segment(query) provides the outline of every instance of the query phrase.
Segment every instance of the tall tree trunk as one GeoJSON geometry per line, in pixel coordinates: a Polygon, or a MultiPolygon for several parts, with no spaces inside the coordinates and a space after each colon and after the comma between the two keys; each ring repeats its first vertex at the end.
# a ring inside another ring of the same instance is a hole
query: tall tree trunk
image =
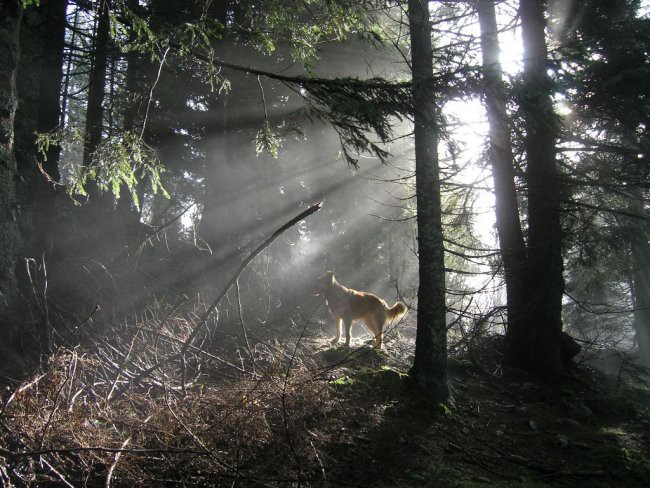
{"type": "MultiPolygon", "coordinates": [[[[41,275],[41,260],[47,258],[50,265],[55,247],[56,197],[55,188],[47,179],[57,181],[60,176],[58,165],[60,149],[56,144],[52,144],[44,157],[37,152],[35,133],[47,133],[58,129],[60,118],[60,100],[67,0],[52,0],[24,10],[20,34],[21,56],[17,76],[20,101],[15,120],[15,153],[19,178],[17,184],[17,198],[20,207],[19,226],[22,242],[21,255],[37,259],[27,261],[31,274],[19,272],[25,267],[19,267],[17,287],[27,291],[26,296],[31,296],[34,279],[41,275]]],[[[41,353],[48,353],[50,349],[50,330],[49,321],[41,306],[28,307],[23,314],[24,323],[33,323],[38,331],[41,353]]]]}
{"type": "Polygon", "coordinates": [[[103,102],[104,102],[110,28],[109,8],[110,10],[109,0],[98,0],[98,16],[97,31],[94,43],[94,54],[89,83],[88,98],[86,117],[83,163],[86,167],[91,164],[93,154],[101,143],[103,128],[103,102]]]}
{"type": "MultiPolygon", "coordinates": [[[[127,101],[123,117],[123,130],[126,132],[135,132],[138,113],[138,70],[139,66],[143,63],[141,56],[136,52],[132,51],[126,55],[127,64],[125,86],[127,101]]],[[[117,202],[116,209],[121,225],[123,225],[126,231],[128,240],[136,236],[140,228],[141,211],[135,205],[131,196],[124,191],[117,202]]],[[[136,185],[136,191],[140,205],[140,207],[143,203],[144,191],[144,182],[139,180],[136,185]]]]}
{"type": "Polygon", "coordinates": [[[479,0],[478,9],[480,23],[486,110],[489,123],[489,138],[490,156],[495,192],[496,222],[499,240],[500,252],[504,268],[507,298],[507,318],[508,326],[519,327],[525,311],[524,283],[526,266],[526,249],[519,214],[514,172],[514,161],[507,110],[507,100],[499,58],[498,34],[494,0],[479,0]]]}
{"type": "Polygon", "coordinates": [[[544,3],[536,0],[520,0],[520,11],[524,44],[524,92],[522,105],[525,121],[525,148],[527,159],[528,201],[528,265],[525,290],[527,301],[526,319],[522,323],[508,329],[504,364],[528,370],[548,379],[560,374],[564,369],[561,346],[563,340],[561,311],[564,288],[558,178],[555,147],[557,126],[551,98],[552,83],[547,72],[547,49],[545,35],[544,3]]]}
{"type": "Polygon", "coordinates": [[[417,388],[435,401],[445,401],[449,395],[446,366],[447,353],[444,255],[441,216],[441,202],[437,146],[438,140],[436,95],[434,90],[431,31],[428,0],[408,0],[408,12],[411,42],[411,52],[413,87],[416,172],[416,189],[419,263],[419,279],[416,346],[414,363],[409,373],[417,388]]]}
{"type": "Polygon", "coordinates": [[[0,3],[0,300],[3,306],[15,291],[15,263],[20,243],[20,236],[16,219],[16,185],[17,169],[14,151],[14,121],[17,104],[16,77],[19,59],[19,37],[22,14],[21,2],[17,0],[5,0],[0,3]]]}
{"type": "Polygon", "coordinates": [[[16,115],[15,127],[17,167],[20,175],[19,188],[19,197],[21,209],[20,223],[24,239],[24,251],[27,256],[40,256],[51,244],[51,225],[54,208],[55,189],[48,179],[58,181],[60,175],[58,167],[60,148],[57,144],[51,144],[45,157],[37,153],[35,133],[46,133],[54,131],[59,127],[61,115],[60,100],[67,0],[52,0],[39,6],[30,7],[24,11],[20,37],[21,57],[18,73],[18,87],[20,102],[16,115]],[[47,175],[42,174],[38,164],[47,175]]]}
{"type": "MultiPolygon", "coordinates": [[[[66,16],[68,0],[50,0],[47,5],[47,10],[45,24],[46,37],[44,41],[43,57],[40,80],[40,102],[38,120],[38,131],[44,133],[53,131],[60,127],[61,113],[61,105],[60,100],[62,84],[65,40],[66,16]]],[[[51,145],[42,164],[45,171],[53,180],[58,181],[60,177],[59,168],[59,159],[61,148],[57,145],[51,145]]]]}

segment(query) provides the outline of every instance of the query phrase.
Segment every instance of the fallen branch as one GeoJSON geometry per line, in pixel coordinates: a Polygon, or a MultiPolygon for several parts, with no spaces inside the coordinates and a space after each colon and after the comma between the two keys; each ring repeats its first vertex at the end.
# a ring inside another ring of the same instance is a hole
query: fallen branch
{"type": "MultiPolygon", "coordinates": [[[[221,292],[214,300],[205,312],[184,343],[179,353],[166,357],[131,379],[131,384],[149,375],[163,366],[169,364],[176,359],[180,359],[182,374],[182,378],[181,382],[182,390],[185,391],[186,377],[186,373],[185,354],[202,328],[206,324],[208,319],[222,300],[237,281],[243,271],[253,260],[258,255],[283,233],[297,223],[303,220],[322,208],[322,202],[318,202],[307,209],[286,223],[275,231],[247,256],[241,264],[233,276],[226,284],[221,292]]],[[[118,393],[123,393],[123,389],[118,393]]]]}
{"type": "Polygon", "coordinates": [[[278,229],[246,257],[230,280],[226,284],[221,292],[215,299],[202,316],[199,322],[186,340],[179,354],[183,356],[192,343],[202,327],[206,324],[208,319],[221,301],[237,281],[241,274],[254,258],[270,245],[275,239],[288,229],[297,223],[303,220],[310,215],[321,209],[322,201],[313,205],[278,229]]]}

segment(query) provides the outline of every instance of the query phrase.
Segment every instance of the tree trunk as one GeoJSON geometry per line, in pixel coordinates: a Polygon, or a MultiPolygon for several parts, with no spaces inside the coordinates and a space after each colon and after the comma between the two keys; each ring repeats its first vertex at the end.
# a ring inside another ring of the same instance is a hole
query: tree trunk
{"type": "Polygon", "coordinates": [[[489,126],[490,158],[495,191],[496,222],[499,240],[500,252],[504,268],[507,299],[507,317],[508,327],[519,327],[525,311],[524,283],[526,264],[526,249],[519,214],[514,172],[514,161],[507,110],[507,100],[499,58],[498,34],[494,0],[479,0],[478,8],[481,33],[481,44],[483,60],[483,75],[485,90],[485,103],[489,126]]]}
{"type": "Polygon", "coordinates": [[[110,10],[109,0],[98,0],[98,22],[94,45],[94,54],[89,83],[88,98],[86,117],[83,163],[86,167],[91,164],[93,154],[101,143],[103,128],[103,105],[105,94],[105,88],[110,28],[109,8],[110,10]]]}
{"type": "MultiPolygon", "coordinates": [[[[632,267],[631,271],[632,285],[632,295],[634,311],[634,319],[635,337],[639,350],[639,357],[641,364],[650,368],[650,245],[648,240],[649,230],[648,222],[634,222],[630,234],[630,240],[632,267]]],[[[630,208],[631,212],[640,215],[644,215],[644,200],[641,192],[633,192],[634,196],[630,208]]]]}
{"type": "Polygon", "coordinates": [[[20,102],[16,115],[15,128],[16,155],[18,171],[20,175],[18,194],[21,208],[20,226],[24,238],[24,254],[31,257],[39,256],[51,247],[52,224],[54,209],[55,189],[48,179],[58,181],[60,175],[58,166],[60,147],[55,144],[51,145],[45,157],[37,153],[35,133],[48,133],[56,130],[59,126],[61,115],[60,100],[67,0],[52,0],[46,4],[30,7],[24,11],[20,37],[21,56],[18,74],[18,87],[20,102]],[[37,162],[47,175],[42,174],[37,162]]]}
{"type": "MultiPolygon", "coordinates": [[[[138,115],[138,107],[139,91],[138,76],[139,68],[144,61],[137,52],[131,51],[126,56],[127,64],[125,86],[127,101],[123,117],[123,130],[126,132],[137,132],[136,123],[138,115]]],[[[138,235],[141,228],[141,211],[136,207],[130,194],[123,192],[117,202],[116,210],[120,223],[126,232],[127,242],[138,235]]],[[[145,183],[140,178],[136,185],[136,190],[140,206],[143,204],[145,183]]]]}
{"type": "Polygon", "coordinates": [[[566,360],[561,353],[561,345],[566,338],[562,333],[562,322],[561,313],[564,288],[558,180],[555,143],[557,127],[551,98],[552,83],[547,73],[547,51],[545,35],[544,3],[536,0],[520,0],[520,11],[524,44],[524,94],[521,103],[525,121],[525,137],[524,142],[527,160],[529,238],[528,236],[528,265],[525,290],[527,298],[526,320],[508,329],[504,364],[528,370],[544,378],[557,377],[563,370],[566,360]]]}
{"type": "Polygon", "coordinates": [[[650,368],[650,246],[647,241],[642,242],[638,241],[632,244],[633,273],[634,299],[634,324],[636,335],[635,337],[638,345],[640,362],[645,366],[650,368]]]}
{"type": "Polygon", "coordinates": [[[438,141],[437,110],[433,79],[431,30],[427,0],[408,0],[408,11],[411,42],[413,93],[415,110],[414,122],[419,268],[419,280],[416,346],[414,363],[409,373],[416,387],[427,396],[437,402],[445,401],[449,396],[446,367],[447,352],[444,256],[441,219],[441,204],[437,145],[438,141]]]}
{"type": "Polygon", "coordinates": [[[3,305],[14,292],[15,284],[15,263],[20,242],[20,236],[16,220],[16,185],[17,169],[14,151],[14,121],[17,104],[16,77],[19,58],[19,36],[22,13],[21,2],[17,0],[5,0],[0,3],[0,293],[3,305]]]}
{"type": "MultiPolygon", "coordinates": [[[[62,85],[66,20],[68,0],[51,0],[48,3],[45,23],[44,27],[46,34],[44,41],[43,57],[40,80],[40,102],[38,120],[38,132],[45,133],[53,131],[60,127],[61,113],[61,107],[60,98],[62,85]]],[[[58,181],[60,177],[59,168],[59,159],[61,148],[57,145],[51,145],[42,164],[45,171],[53,180],[58,181]]]]}

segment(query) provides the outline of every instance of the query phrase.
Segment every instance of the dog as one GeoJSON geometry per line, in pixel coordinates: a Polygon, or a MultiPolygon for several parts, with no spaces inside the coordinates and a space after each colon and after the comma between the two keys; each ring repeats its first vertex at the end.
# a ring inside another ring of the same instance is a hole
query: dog
{"type": "Polygon", "coordinates": [[[346,287],[337,282],[334,273],[330,271],[318,279],[320,289],[336,325],[336,336],[330,343],[335,344],[339,342],[343,325],[345,325],[346,340],[345,345],[349,348],[351,327],[354,320],[362,320],[367,328],[374,336],[374,347],[381,350],[383,339],[384,329],[387,322],[393,323],[403,317],[407,311],[407,307],[401,302],[397,302],[390,308],[386,302],[373,294],[355,290],[346,287]]]}

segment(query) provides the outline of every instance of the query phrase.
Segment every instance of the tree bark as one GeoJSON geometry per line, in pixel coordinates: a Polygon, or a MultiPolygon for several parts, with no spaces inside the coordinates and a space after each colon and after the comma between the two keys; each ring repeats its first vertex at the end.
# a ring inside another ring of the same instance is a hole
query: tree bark
{"type": "Polygon", "coordinates": [[[507,346],[503,364],[528,370],[544,378],[555,378],[563,371],[566,362],[561,353],[563,340],[561,311],[564,288],[559,194],[555,144],[557,127],[551,96],[552,92],[552,83],[547,71],[547,49],[545,35],[544,3],[536,0],[520,0],[520,11],[524,44],[524,95],[521,101],[525,122],[525,136],[524,143],[527,159],[528,203],[528,265],[525,290],[527,301],[526,318],[522,323],[508,329],[506,337],[507,346]]]}
{"type": "Polygon", "coordinates": [[[428,397],[437,402],[445,401],[449,395],[446,366],[447,354],[445,288],[444,256],[441,219],[441,202],[437,146],[438,140],[436,95],[434,90],[431,31],[428,0],[408,0],[408,12],[411,41],[411,52],[414,107],[414,122],[419,269],[419,281],[416,344],[414,363],[409,373],[416,387],[428,397]]]}
{"type": "MultiPolygon", "coordinates": [[[[37,130],[42,133],[51,132],[60,127],[61,113],[61,106],[60,99],[62,86],[66,19],[66,13],[68,4],[68,0],[50,0],[47,6],[46,18],[44,27],[46,35],[44,42],[43,57],[40,80],[40,101],[37,130]]],[[[45,171],[55,181],[60,180],[59,159],[61,149],[59,145],[51,145],[42,164],[45,171]]]]}
{"type": "MultiPolygon", "coordinates": [[[[631,271],[632,287],[632,301],[634,309],[634,321],[635,337],[639,351],[639,357],[641,364],[650,368],[650,244],[648,243],[649,225],[645,222],[635,222],[630,233],[629,243],[630,241],[632,267],[631,271]]],[[[631,211],[639,215],[645,215],[643,194],[635,194],[632,198],[631,211]]]]}
{"type": "Polygon", "coordinates": [[[514,161],[507,110],[507,100],[499,58],[498,34],[494,0],[479,0],[478,9],[481,34],[481,45],[483,61],[483,76],[485,91],[485,103],[489,126],[489,152],[494,184],[496,220],[500,250],[505,275],[507,302],[507,319],[508,327],[519,327],[525,311],[524,283],[526,266],[526,246],[523,235],[519,212],[515,182],[514,161]]]}
{"type": "Polygon", "coordinates": [[[16,185],[17,169],[14,151],[14,122],[17,103],[16,78],[19,59],[19,37],[22,14],[21,2],[17,0],[5,0],[0,3],[0,294],[3,305],[13,295],[15,287],[15,264],[20,242],[20,236],[16,218],[16,185]]]}
{"type": "Polygon", "coordinates": [[[60,152],[60,146],[51,144],[45,157],[37,153],[35,133],[50,133],[59,127],[61,116],[60,100],[67,0],[52,0],[39,6],[29,7],[24,11],[20,36],[21,52],[18,74],[18,89],[20,101],[15,120],[15,135],[17,167],[20,175],[18,193],[21,210],[20,225],[24,241],[23,250],[26,256],[39,256],[51,247],[51,226],[54,209],[55,189],[48,179],[58,181],[60,177],[58,165],[60,152]],[[43,175],[38,164],[47,175],[43,175]]]}
{"type": "Polygon", "coordinates": [[[109,41],[110,37],[110,22],[109,13],[110,5],[108,0],[98,0],[98,16],[97,31],[94,44],[94,54],[89,84],[84,143],[83,164],[88,167],[91,163],[93,155],[101,142],[103,129],[103,105],[105,94],[105,87],[109,41]]]}
{"type": "MultiPolygon", "coordinates": [[[[144,61],[138,52],[130,52],[126,54],[127,67],[126,72],[125,89],[127,101],[123,116],[123,130],[126,132],[134,132],[137,130],[136,125],[138,114],[138,103],[140,90],[138,81],[139,69],[144,61]]],[[[133,238],[137,237],[141,229],[141,207],[143,203],[145,182],[139,179],[136,185],[136,191],[140,205],[140,209],[136,208],[132,197],[127,192],[123,192],[117,201],[116,210],[120,223],[125,228],[127,243],[133,238]]]]}

